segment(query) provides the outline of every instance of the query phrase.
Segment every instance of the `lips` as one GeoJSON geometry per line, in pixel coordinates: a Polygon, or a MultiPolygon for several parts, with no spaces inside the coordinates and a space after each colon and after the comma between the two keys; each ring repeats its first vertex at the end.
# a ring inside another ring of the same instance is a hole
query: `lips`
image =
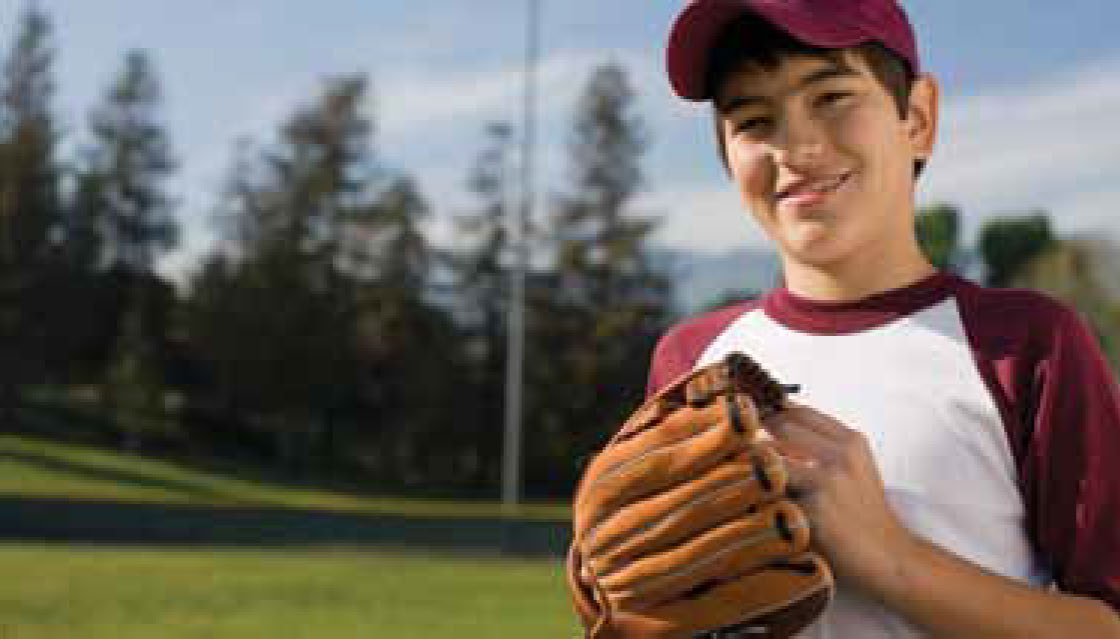
{"type": "Polygon", "coordinates": [[[847,172],[832,177],[798,181],[779,192],[775,199],[779,202],[786,201],[816,200],[834,191],[844,184],[851,176],[852,172],[847,172]]]}

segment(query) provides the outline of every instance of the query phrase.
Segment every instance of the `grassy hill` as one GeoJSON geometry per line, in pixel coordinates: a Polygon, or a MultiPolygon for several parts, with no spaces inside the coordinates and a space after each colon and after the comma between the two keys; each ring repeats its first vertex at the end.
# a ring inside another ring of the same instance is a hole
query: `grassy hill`
{"type": "MultiPolygon", "coordinates": [[[[271,476],[263,470],[243,467],[225,472],[198,469],[187,462],[167,461],[35,437],[0,434],[0,496],[15,496],[223,506],[262,506],[320,510],[330,512],[446,518],[481,517],[502,517],[506,515],[499,503],[446,499],[423,499],[361,494],[356,492],[300,485],[271,476]]],[[[531,503],[520,506],[515,516],[519,519],[569,521],[570,510],[567,504],[531,503]]]]}

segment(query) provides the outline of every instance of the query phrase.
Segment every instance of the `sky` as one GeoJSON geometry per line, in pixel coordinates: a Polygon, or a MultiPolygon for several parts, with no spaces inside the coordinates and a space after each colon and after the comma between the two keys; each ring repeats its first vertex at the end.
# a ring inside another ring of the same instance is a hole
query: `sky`
{"type": "MultiPolygon", "coordinates": [[[[57,97],[56,112],[64,128],[64,152],[85,144],[88,113],[121,67],[127,49],[145,49],[153,59],[165,87],[165,118],[181,168],[168,188],[177,199],[184,240],[180,249],[165,259],[161,270],[181,280],[213,244],[210,213],[239,137],[267,144],[290,113],[313,97],[329,75],[364,71],[372,82],[368,109],[376,124],[374,145],[383,163],[414,177],[433,207],[430,236],[444,246],[455,244],[453,217],[473,205],[465,185],[468,168],[485,141],[486,123],[501,119],[520,125],[527,0],[199,0],[189,2],[122,0],[38,0],[55,25],[57,97]]],[[[1113,28],[1120,23],[1120,3],[1103,0],[915,0],[903,2],[916,28],[924,68],[940,80],[943,104],[938,148],[919,186],[919,205],[945,201],[961,207],[967,243],[987,216],[1045,209],[1060,233],[1120,237],[1120,45],[1113,28]]],[[[595,66],[613,61],[626,69],[638,96],[634,109],[644,121],[651,142],[644,159],[645,181],[635,209],[661,218],[655,241],[669,248],[715,253],[766,245],[765,237],[742,208],[716,157],[707,107],[675,99],[664,74],[664,40],[682,0],[541,0],[541,58],[538,74],[539,153],[535,162],[539,204],[563,190],[566,176],[565,141],[579,94],[595,66]]],[[[22,0],[5,0],[0,15],[0,42],[8,49],[22,0]]]]}

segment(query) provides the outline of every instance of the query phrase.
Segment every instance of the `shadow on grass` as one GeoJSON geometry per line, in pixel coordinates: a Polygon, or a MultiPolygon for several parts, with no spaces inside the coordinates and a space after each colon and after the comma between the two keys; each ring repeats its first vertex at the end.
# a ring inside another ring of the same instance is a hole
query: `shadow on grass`
{"type": "MultiPolygon", "coordinates": [[[[49,451],[0,450],[0,457],[83,478],[177,491],[201,500],[228,501],[228,506],[155,503],[0,495],[0,541],[26,541],[203,547],[286,547],[377,546],[454,551],[487,552],[515,555],[563,557],[570,539],[570,522],[507,519],[499,517],[451,517],[348,513],[242,503],[219,488],[184,479],[153,476],[143,472],[117,469],[51,455],[49,451]]],[[[243,460],[197,455],[144,455],[149,458],[173,463],[188,469],[219,474],[228,479],[247,480],[282,488],[313,487],[359,496],[372,495],[355,481],[314,474],[303,476],[247,463],[243,460]]],[[[86,430],[67,433],[40,428],[8,428],[14,434],[82,445],[120,455],[103,435],[86,430]]]]}
{"type": "MultiPolygon", "coordinates": [[[[0,432],[65,444],[74,444],[112,454],[129,454],[172,464],[185,470],[221,476],[225,479],[252,482],[274,488],[324,490],[360,498],[385,496],[422,499],[451,499],[466,502],[489,502],[493,497],[479,495],[477,489],[450,490],[445,487],[426,487],[390,486],[387,491],[370,491],[367,479],[341,469],[331,459],[323,459],[304,466],[288,465],[245,451],[223,451],[191,449],[164,449],[146,448],[141,452],[121,450],[119,436],[106,422],[94,420],[88,416],[78,416],[65,407],[27,404],[20,407],[18,421],[0,428],[0,432]]],[[[183,482],[175,487],[172,479],[164,487],[193,491],[197,495],[211,494],[237,501],[235,497],[227,496],[212,487],[203,487],[191,482],[183,482]]],[[[44,453],[42,458],[63,464],[72,463],[44,453]]],[[[160,478],[146,478],[137,472],[140,481],[161,482],[160,478]]],[[[96,473],[107,470],[90,465],[96,473]]],[[[147,483],[153,487],[159,483],[147,483]]]]}
{"type": "Polygon", "coordinates": [[[565,523],[488,518],[459,518],[451,519],[335,513],[299,509],[260,507],[220,507],[12,497],[0,497],[0,541],[37,541],[134,545],[263,547],[372,546],[423,548],[444,551],[490,552],[510,555],[563,557],[570,539],[570,529],[565,523]]]}
{"type": "Polygon", "coordinates": [[[165,489],[185,493],[196,498],[225,499],[231,498],[221,491],[189,481],[155,477],[136,472],[105,468],[100,466],[56,458],[46,454],[23,451],[0,450],[0,460],[11,460],[39,467],[45,470],[65,473],[90,480],[111,481],[136,487],[165,489]]]}

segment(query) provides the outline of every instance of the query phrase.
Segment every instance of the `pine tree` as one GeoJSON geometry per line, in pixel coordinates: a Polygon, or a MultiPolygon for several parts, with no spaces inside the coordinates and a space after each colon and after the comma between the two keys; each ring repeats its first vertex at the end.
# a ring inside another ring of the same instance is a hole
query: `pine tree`
{"type": "Polygon", "coordinates": [[[51,111],[51,102],[54,92],[52,26],[46,15],[32,4],[22,15],[15,41],[3,64],[3,76],[0,80],[0,354],[0,421],[11,422],[17,399],[17,386],[25,382],[44,378],[48,373],[46,362],[58,358],[51,354],[48,326],[42,318],[52,318],[53,290],[43,285],[51,275],[55,241],[60,228],[59,169],[55,156],[58,135],[51,111]]]}
{"type": "Polygon", "coordinates": [[[558,246],[557,267],[564,279],[565,288],[573,303],[597,310],[625,299],[633,286],[652,278],[643,244],[654,227],[653,220],[635,215],[630,206],[641,185],[642,177],[640,162],[647,144],[641,119],[633,113],[635,96],[625,71],[617,65],[607,64],[595,70],[579,103],[569,146],[572,180],[568,193],[560,198],[553,226],[558,246]]]}
{"type": "Polygon", "coordinates": [[[177,246],[178,228],[173,214],[174,202],[166,191],[166,181],[174,172],[176,165],[168,135],[161,122],[162,92],[152,63],[144,52],[135,50],[126,55],[123,70],[109,89],[102,103],[91,113],[90,126],[94,143],[87,151],[85,168],[80,178],[78,192],[100,230],[104,265],[117,265],[135,274],[152,274],[158,257],[177,246]]]}
{"type": "Polygon", "coordinates": [[[139,308],[134,307],[125,311],[113,359],[106,373],[103,389],[109,415],[113,417],[123,448],[134,451],[141,450],[151,439],[166,437],[173,434],[163,408],[164,388],[160,354],[152,340],[145,330],[143,315],[139,308]]]}
{"type": "Polygon", "coordinates": [[[531,379],[530,400],[537,409],[528,412],[541,422],[534,427],[542,433],[530,451],[529,468],[550,469],[551,476],[538,473],[534,479],[560,488],[558,480],[572,481],[577,470],[572,461],[584,457],[601,444],[623,415],[640,401],[649,353],[669,314],[670,289],[667,279],[653,266],[648,245],[656,221],[633,210],[642,182],[641,159],[647,145],[643,123],[635,111],[635,95],[625,71],[619,65],[607,64],[595,69],[577,106],[569,147],[572,183],[556,203],[549,227],[556,257],[553,278],[536,278],[530,347],[540,358],[531,379]]]}
{"type": "Polygon", "coordinates": [[[363,112],[367,81],[362,74],[328,78],[321,94],[282,125],[277,143],[257,150],[244,144],[231,172],[218,220],[225,237],[226,255],[216,257],[196,282],[191,314],[193,337],[211,369],[224,402],[242,406],[276,438],[279,454],[291,463],[317,449],[337,450],[339,413],[363,402],[379,402],[383,412],[397,408],[396,367],[406,337],[397,334],[415,326],[416,291],[422,292],[429,258],[417,221],[427,208],[410,179],[383,170],[371,146],[373,123],[363,112]]]}
{"type": "Polygon", "coordinates": [[[50,107],[54,92],[52,26],[47,16],[32,6],[23,16],[17,38],[4,66],[3,85],[0,91],[0,240],[0,258],[9,266],[24,268],[41,263],[48,253],[53,232],[57,229],[59,216],[58,181],[59,170],[55,158],[55,149],[58,137],[50,107]]]}
{"type": "Polygon", "coordinates": [[[155,272],[157,258],[177,244],[178,228],[173,214],[174,202],[166,191],[166,182],[176,169],[169,138],[160,119],[162,92],[154,67],[144,52],[136,50],[126,53],[122,70],[107,90],[102,102],[89,115],[92,143],[85,151],[71,206],[68,253],[76,268],[109,269],[98,276],[120,288],[119,307],[105,310],[115,317],[116,332],[103,390],[104,406],[121,431],[125,445],[135,450],[149,437],[166,435],[168,427],[160,411],[164,389],[164,341],[168,328],[162,320],[168,312],[158,304],[162,284],[155,272]]]}
{"type": "Polygon", "coordinates": [[[278,454],[286,463],[295,463],[301,452],[319,443],[330,426],[330,409],[348,389],[353,367],[348,362],[348,326],[353,314],[352,292],[341,272],[347,225],[370,207],[368,188],[376,171],[369,144],[370,122],[360,113],[367,82],[361,75],[329,79],[322,93],[282,125],[277,143],[259,151],[242,143],[217,214],[225,239],[225,253],[214,256],[195,282],[190,314],[192,337],[211,370],[223,402],[244,407],[249,419],[274,436],[278,454]]]}
{"type": "Polygon", "coordinates": [[[480,486],[496,484],[499,479],[501,454],[501,430],[494,426],[503,422],[509,288],[510,243],[509,239],[511,179],[510,172],[513,132],[508,123],[496,122],[487,126],[485,146],[478,155],[466,182],[477,200],[477,208],[456,220],[462,247],[455,254],[458,311],[463,332],[470,388],[465,400],[464,421],[458,431],[468,433],[461,442],[470,467],[467,471],[480,486]]]}

